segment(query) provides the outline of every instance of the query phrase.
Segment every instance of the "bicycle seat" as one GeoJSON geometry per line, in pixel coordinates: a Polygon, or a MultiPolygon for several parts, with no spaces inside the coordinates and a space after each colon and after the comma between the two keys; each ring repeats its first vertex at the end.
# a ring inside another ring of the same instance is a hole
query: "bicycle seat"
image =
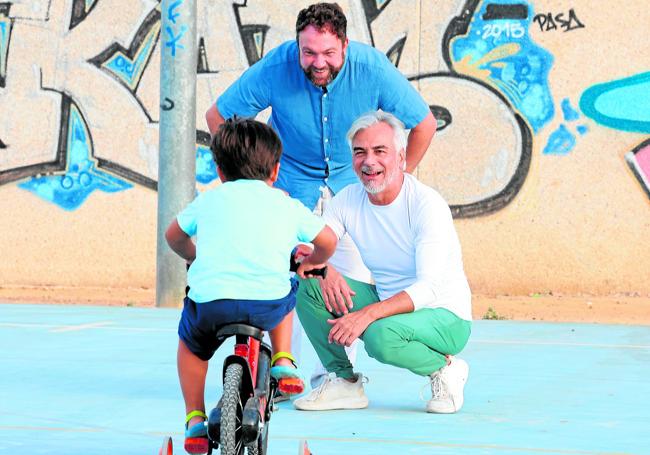
{"type": "Polygon", "coordinates": [[[263,337],[264,332],[260,329],[256,327],[245,324],[229,324],[220,328],[217,332],[216,337],[222,339],[227,338],[231,336],[240,335],[249,336],[261,341],[263,337]]]}

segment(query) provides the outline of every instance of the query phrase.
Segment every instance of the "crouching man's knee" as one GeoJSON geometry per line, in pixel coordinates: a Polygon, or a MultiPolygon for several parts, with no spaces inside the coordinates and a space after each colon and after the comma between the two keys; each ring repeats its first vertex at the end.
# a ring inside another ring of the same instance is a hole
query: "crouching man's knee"
{"type": "Polygon", "coordinates": [[[369,325],[363,335],[364,347],[369,356],[384,364],[396,365],[400,365],[399,356],[397,347],[403,343],[397,333],[392,330],[389,325],[382,320],[378,320],[369,325]]]}

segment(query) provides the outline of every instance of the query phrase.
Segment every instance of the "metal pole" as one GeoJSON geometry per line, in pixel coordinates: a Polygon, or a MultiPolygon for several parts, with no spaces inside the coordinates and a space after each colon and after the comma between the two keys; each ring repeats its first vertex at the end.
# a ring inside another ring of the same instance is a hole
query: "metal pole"
{"type": "Polygon", "coordinates": [[[161,56],[160,81],[159,167],[158,180],[156,307],[176,307],[181,304],[184,293],[186,275],[184,262],[169,249],[164,236],[167,227],[177,214],[193,199],[195,190],[196,118],[196,73],[198,48],[196,42],[196,0],[162,0],[161,9],[161,32],[160,36],[161,56]]]}

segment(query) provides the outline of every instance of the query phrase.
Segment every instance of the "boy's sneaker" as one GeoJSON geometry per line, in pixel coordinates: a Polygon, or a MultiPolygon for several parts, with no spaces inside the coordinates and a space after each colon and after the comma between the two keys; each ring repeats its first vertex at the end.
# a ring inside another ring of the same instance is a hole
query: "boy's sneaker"
{"type": "Polygon", "coordinates": [[[365,377],[359,373],[355,374],[356,382],[350,382],[345,379],[337,377],[334,373],[330,373],[318,387],[310,392],[307,396],[299,398],[294,401],[295,409],[312,411],[323,410],[350,409],[361,409],[368,407],[368,399],[364,392],[363,383],[367,382],[365,377]]]}
{"type": "Polygon", "coordinates": [[[426,411],[433,413],[454,413],[460,410],[463,404],[464,400],[463,390],[468,377],[469,367],[467,363],[461,359],[450,356],[448,358],[450,363],[444,367],[430,375],[432,394],[432,398],[427,404],[426,411]]]}

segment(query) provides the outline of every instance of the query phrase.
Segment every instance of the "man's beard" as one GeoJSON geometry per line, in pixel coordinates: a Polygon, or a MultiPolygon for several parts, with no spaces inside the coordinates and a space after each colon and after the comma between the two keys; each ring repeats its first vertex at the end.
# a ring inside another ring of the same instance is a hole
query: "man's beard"
{"type": "Polygon", "coordinates": [[[383,192],[394,180],[397,174],[396,170],[394,168],[391,173],[387,174],[384,167],[384,178],[381,183],[369,182],[365,182],[362,177],[364,172],[371,172],[375,170],[369,166],[362,166],[359,172],[358,176],[365,190],[370,194],[374,195],[383,192]]]}
{"type": "Polygon", "coordinates": [[[329,72],[328,76],[326,80],[319,79],[315,69],[311,66],[303,70],[305,74],[312,83],[317,86],[322,87],[326,86],[332,82],[336,77],[339,73],[341,68],[336,68],[332,66],[327,65],[329,72]]]}
{"type": "MultiPolygon", "coordinates": [[[[313,65],[302,69],[307,78],[315,85],[321,87],[327,86],[329,84],[337,77],[341,70],[343,65],[336,67],[326,64],[329,71],[328,76],[326,80],[319,80],[317,75],[316,70],[313,65]]],[[[345,53],[343,53],[343,61],[345,61],[345,53]]]]}

